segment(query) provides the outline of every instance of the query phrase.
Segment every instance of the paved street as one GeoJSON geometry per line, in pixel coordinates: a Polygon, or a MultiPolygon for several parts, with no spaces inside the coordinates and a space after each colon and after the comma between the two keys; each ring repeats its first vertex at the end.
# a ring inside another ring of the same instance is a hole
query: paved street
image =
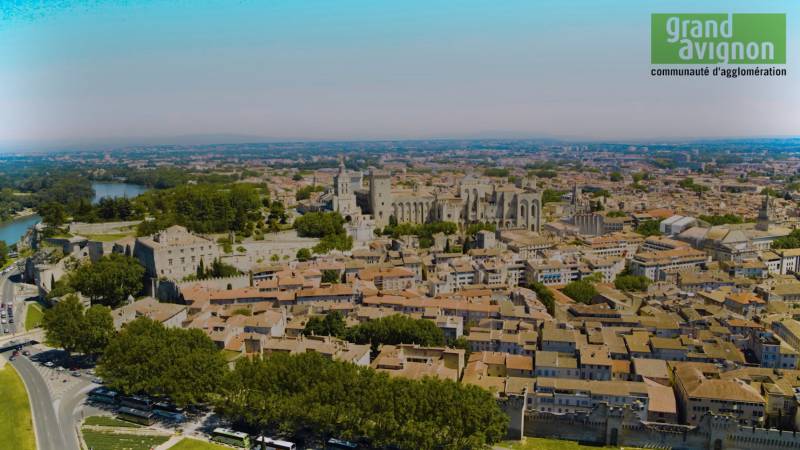
{"type": "Polygon", "coordinates": [[[11,363],[21,376],[27,388],[32,409],[37,440],[39,450],[65,450],[78,449],[65,439],[63,433],[61,433],[50,392],[44,379],[34,365],[27,358],[21,357],[16,359],[11,363]]]}
{"type": "Polygon", "coordinates": [[[20,356],[10,363],[17,369],[28,390],[33,412],[38,445],[39,450],[78,450],[79,446],[76,434],[76,427],[81,418],[81,408],[88,392],[95,386],[85,377],[77,378],[70,375],[65,371],[61,372],[35,364],[27,358],[20,356]]]}
{"type": "Polygon", "coordinates": [[[18,301],[16,293],[16,284],[10,279],[19,275],[20,271],[16,269],[0,276],[0,303],[5,309],[7,304],[13,304],[13,324],[11,321],[12,317],[5,317],[6,323],[0,325],[4,329],[0,332],[0,336],[14,335],[25,331],[24,324],[24,319],[26,304],[24,301],[18,301]],[[4,333],[5,329],[8,329],[9,333],[4,333]]]}

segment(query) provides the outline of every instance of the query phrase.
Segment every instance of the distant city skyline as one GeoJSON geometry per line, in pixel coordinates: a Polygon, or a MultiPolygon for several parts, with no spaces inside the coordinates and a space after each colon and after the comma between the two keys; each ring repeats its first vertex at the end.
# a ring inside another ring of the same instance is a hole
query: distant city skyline
{"type": "Polygon", "coordinates": [[[408,1],[390,2],[298,0],[253,1],[196,0],[192,1],[61,0],[48,2],[20,1],[0,5],[0,151],[108,145],[201,142],[204,136],[211,143],[257,141],[512,138],[621,141],[800,136],[800,81],[794,56],[799,43],[800,4],[793,1],[652,1],[632,2],[575,0],[571,2],[408,1]],[[649,74],[649,17],[652,12],[786,12],[789,58],[787,77],[723,79],[651,78],[649,74]]]}

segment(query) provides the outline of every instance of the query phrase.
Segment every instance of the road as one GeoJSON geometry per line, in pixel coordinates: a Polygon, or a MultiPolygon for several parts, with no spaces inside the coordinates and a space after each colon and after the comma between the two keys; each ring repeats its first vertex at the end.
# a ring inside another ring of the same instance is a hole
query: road
{"type": "MultiPolygon", "coordinates": [[[[6,317],[7,323],[0,325],[4,330],[8,328],[9,334],[14,334],[25,331],[23,322],[24,314],[25,302],[20,302],[16,300],[15,289],[15,283],[10,278],[20,274],[19,270],[17,269],[0,276],[0,303],[4,309],[7,304],[13,304],[13,309],[14,313],[13,317],[14,323],[7,322],[10,318],[6,317]]],[[[0,330],[0,335],[6,335],[0,330]]]]}
{"type": "MultiPolygon", "coordinates": [[[[55,400],[46,380],[40,371],[27,357],[19,356],[11,362],[23,380],[26,387],[31,405],[38,450],[80,450],[76,430],[79,417],[79,411],[85,400],[87,391],[92,387],[90,381],[82,379],[55,400]]],[[[12,337],[20,341],[24,338],[42,341],[41,330],[25,332],[23,319],[26,305],[24,301],[16,301],[15,283],[9,279],[20,272],[16,270],[0,276],[0,291],[2,307],[13,302],[14,314],[14,323],[1,324],[3,328],[9,327],[9,334],[0,332],[0,342],[6,344],[12,337]]]]}
{"type": "Polygon", "coordinates": [[[26,386],[31,404],[37,442],[37,448],[41,450],[78,449],[78,447],[69,445],[61,432],[50,392],[44,379],[34,365],[27,358],[19,357],[11,363],[22,378],[26,386]]]}

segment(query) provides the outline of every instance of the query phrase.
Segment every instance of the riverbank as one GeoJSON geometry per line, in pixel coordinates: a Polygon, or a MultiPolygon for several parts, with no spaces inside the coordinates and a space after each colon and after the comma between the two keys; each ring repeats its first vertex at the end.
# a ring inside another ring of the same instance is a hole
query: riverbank
{"type": "Polygon", "coordinates": [[[15,220],[36,215],[36,211],[31,208],[27,208],[20,211],[16,212],[11,220],[15,220]]]}

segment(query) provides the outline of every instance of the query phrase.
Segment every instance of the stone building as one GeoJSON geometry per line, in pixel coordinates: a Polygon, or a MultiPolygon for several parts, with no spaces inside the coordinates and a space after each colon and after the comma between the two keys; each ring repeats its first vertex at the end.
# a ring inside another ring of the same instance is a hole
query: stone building
{"type": "Polygon", "coordinates": [[[201,260],[208,266],[220,256],[218,245],[211,239],[190,233],[187,229],[181,226],[175,225],[150,236],[137,238],[134,249],[134,255],[146,269],[147,276],[155,278],[182,279],[189,275],[195,274],[201,260]]]}
{"type": "Polygon", "coordinates": [[[479,222],[492,223],[500,229],[523,229],[539,232],[541,224],[541,193],[511,185],[492,182],[483,178],[469,175],[462,178],[456,192],[439,192],[421,187],[415,187],[411,190],[392,190],[390,174],[372,169],[369,176],[370,182],[369,203],[377,227],[387,226],[392,215],[399,223],[424,223],[434,221],[451,221],[462,225],[479,222]]]}

